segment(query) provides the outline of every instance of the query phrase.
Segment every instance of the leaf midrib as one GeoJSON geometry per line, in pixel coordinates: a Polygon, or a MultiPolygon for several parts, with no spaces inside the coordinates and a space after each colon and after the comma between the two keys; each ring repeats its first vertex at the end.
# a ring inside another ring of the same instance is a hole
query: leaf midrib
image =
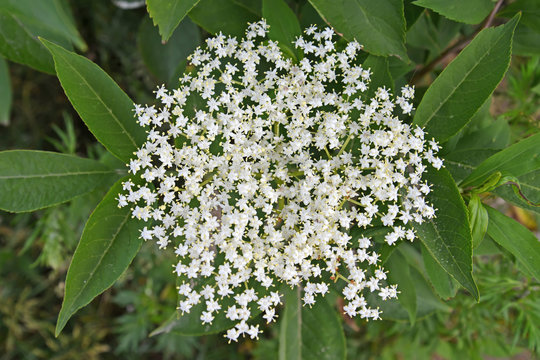
{"type": "Polygon", "coordinates": [[[20,179],[39,178],[56,177],[71,176],[86,175],[103,174],[114,173],[114,170],[108,170],[106,171],[86,171],[80,172],[62,173],[40,174],[25,175],[5,176],[0,176],[0,180],[20,179]]]}
{"type": "MultiPolygon", "coordinates": [[[[456,91],[467,78],[474,69],[479,65],[495,46],[495,45],[489,47],[489,51],[485,51],[483,54],[470,70],[466,72],[462,79],[458,83],[446,97],[443,101],[441,101],[435,110],[431,111],[431,114],[423,124],[420,125],[424,126],[427,125],[435,115],[447,102],[453,95],[456,91]]],[[[503,31],[500,36],[497,38],[498,39],[490,44],[498,43],[499,41],[505,34],[503,31]]],[[[442,74],[437,78],[438,80],[442,74]]],[[[447,67],[445,71],[449,68],[447,67]]],[[[435,84],[435,83],[431,85],[433,86],[435,84]]]]}
{"type": "MultiPolygon", "coordinates": [[[[128,138],[136,149],[138,147],[135,140],[127,130],[122,123],[114,113],[111,108],[108,107],[101,97],[95,90],[88,82],[84,76],[62,55],[64,54],[57,53],[55,52],[56,55],[60,56],[65,63],[73,70],[92,92],[102,105],[109,113],[115,121],[122,131],[128,138]]],[[[89,60],[83,57],[84,59],[89,60]]]]}
{"type": "Polygon", "coordinates": [[[456,161],[447,159],[444,159],[444,162],[447,163],[455,165],[459,167],[467,168],[472,169],[473,169],[474,171],[475,167],[466,163],[456,161]]]}
{"type": "Polygon", "coordinates": [[[538,136],[534,135],[526,139],[521,143],[518,143],[513,146],[523,144],[523,148],[519,150],[516,154],[510,156],[507,160],[499,161],[500,158],[506,157],[504,153],[507,150],[513,148],[511,146],[493,155],[478,165],[475,171],[478,174],[471,173],[463,184],[469,184],[473,183],[477,181],[488,174],[499,171],[508,164],[514,162],[514,159],[519,158],[525,153],[530,150],[529,142],[533,143],[533,140],[528,141],[527,144],[524,144],[523,143],[529,139],[533,139],[537,140],[536,136],[540,139],[540,132],[538,136]],[[497,166],[494,168],[490,166],[494,162],[497,166]]]}
{"type": "MultiPolygon", "coordinates": [[[[428,221],[432,226],[438,238],[444,241],[440,241],[440,243],[442,243],[447,253],[450,254],[450,258],[451,258],[453,263],[457,266],[457,268],[462,275],[467,279],[467,274],[463,272],[460,265],[452,254],[443,238],[440,234],[437,227],[434,222],[433,219],[429,219],[428,221]]],[[[426,247],[433,257],[439,264],[444,270],[444,267],[439,261],[437,257],[433,252],[430,247],[426,246],[426,247]]],[[[453,276],[452,274],[449,275],[453,276]]]]}
{"type": "Polygon", "coordinates": [[[91,280],[96,271],[99,267],[115,241],[117,239],[118,235],[123,228],[126,222],[128,221],[130,213],[127,212],[124,219],[118,227],[116,231],[113,235],[111,240],[105,250],[100,257],[98,262],[90,273],[88,277],[88,281],[84,282],[83,281],[83,285],[78,292],[72,299],[71,303],[69,307],[71,312],[73,311],[72,307],[86,288],[89,286],[91,280]]]}

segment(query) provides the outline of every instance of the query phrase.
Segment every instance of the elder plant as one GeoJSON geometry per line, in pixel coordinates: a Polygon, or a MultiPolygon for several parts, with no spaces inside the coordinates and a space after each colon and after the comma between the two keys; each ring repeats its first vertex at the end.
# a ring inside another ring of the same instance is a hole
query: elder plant
{"type": "MultiPolygon", "coordinates": [[[[480,134],[476,145],[462,149],[470,130],[468,125],[504,76],[510,60],[513,35],[520,15],[496,27],[489,27],[501,4],[497,2],[468,44],[426,90],[419,102],[414,102],[415,86],[407,84],[406,73],[393,72],[400,85],[390,75],[391,56],[403,66],[412,62],[405,51],[403,5],[373,6],[343,16],[334,10],[346,5],[320,0],[309,2],[331,27],[312,25],[302,32],[296,16],[284,1],[262,1],[262,19],[216,23],[206,20],[202,3],[180,14],[162,12],[157,4],[148,0],[148,9],[166,41],[186,13],[212,35],[186,59],[188,66],[173,87],[158,86],[153,104],[136,105],[103,70],[86,58],[71,51],[73,42],[83,52],[86,46],[80,36],[64,29],[64,38],[30,38],[26,50],[0,36],[0,51],[6,58],[57,75],[69,99],[94,136],[113,155],[126,164],[128,170],[113,168],[98,161],[53,152],[16,150],[0,152],[0,209],[15,212],[31,211],[68,201],[108,181],[114,184],[88,220],[67,274],[65,295],[56,330],[58,336],[72,315],[119,279],[145,241],[155,242],[155,249],[175,252],[178,261],[171,266],[177,280],[178,309],[171,309],[171,319],[154,333],[173,331],[184,334],[222,333],[230,342],[245,337],[257,338],[268,322],[280,321],[280,339],[280,353],[288,354],[307,340],[314,352],[325,358],[344,358],[345,341],[339,317],[344,321],[407,318],[412,322],[434,309],[415,290],[426,283],[436,302],[456,296],[459,285],[478,300],[479,295],[472,273],[474,249],[487,240],[505,249],[529,276],[540,278],[540,245],[530,230],[485,203],[497,195],[515,205],[537,212],[537,193],[524,191],[539,168],[540,134],[534,134],[501,149],[486,153],[480,134]],[[376,18],[388,17],[392,24],[388,30],[368,29],[360,17],[367,13],[376,18]],[[423,279],[414,278],[409,270],[420,260],[423,279]],[[24,53],[32,47],[44,54],[41,59],[24,53]],[[313,327],[322,328],[320,335],[308,332],[313,327]]],[[[14,37],[25,23],[18,20],[15,3],[0,12],[14,37]]],[[[439,5],[432,9],[456,21],[480,23],[468,14],[457,14],[439,5]]],[[[514,13],[511,6],[505,9],[508,18],[514,13]]],[[[418,72],[429,72],[429,64],[418,72]]]]}
{"type": "Polygon", "coordinates": [[[138,123],[147,129],[147,139],[129,164],[129,172],[143,180],[141,186],[127,180],[118,199],[120,207],[130,206],[134,218],[147,222],[152,219],[156,224],[142,228],[140,236],[145,240],[155,240],[160,249],[172,245],[180,260],[174,270],[181,279],[179,309],[183,314],[202,302],[205,309],[199,317],[203,324],[211,323],[220,312],[237,324],[226,335],[233,341],[243,334],[256,338],[259,331],[257,326],[247,324],[253,307],[264,312],[263,318],[270,322],[274,320],[280,299],[279,285],[301,288],[303,305],[314,305],[317,296],[328,293],[331,279],[341,278],[347,283],[342,292],[347,302],[343,309],[348,316],[379,320],[379,309],[370,307],[363,295],[364,291],[375,292],[384,300],[397,297],[396,283],[388,286],[386,273],[369,237],[352,238],[348,231],[354,225],[362,229],[379,224],[390,229],[384,240],[390,246],[403,239],[414,241],[415,231],[406,227],[411,220],[419,223],[434,217],[435,211],[425,200],[431,185],[421,178],[428,164],[440,169],[442,161],[435,156],[438,146],[435,141],[426,141],[421,127],[404,124],[393,113],[397,104],[401,113],[411,113],[414,90],[406,85],[396,99],[384,88],[378,88],[374,97],[361,100],[370,82],[370,70],[356,64],[361,46],[353,40],[341,51],[335,50],[334,31],[329,28],[320,31],[314,26],[306,30],[306,37],[297,37],[296,46],[305,56],[297,65],[284,57],[275,41],[263,45],[269,26],[262,21],[250,25],[244,40],[219,35],[207,40],[206,50],[199,48],[188,59],[196,69],[180,78],[180,87],[172,91],[160,88],[155,92],[162,108],[135,106],[138,123]],[[199,100],[193,118],[186,114],[190,98],[199,100]],[[221,305],[229,298],[234,298],[234,305],[221,305]]]}

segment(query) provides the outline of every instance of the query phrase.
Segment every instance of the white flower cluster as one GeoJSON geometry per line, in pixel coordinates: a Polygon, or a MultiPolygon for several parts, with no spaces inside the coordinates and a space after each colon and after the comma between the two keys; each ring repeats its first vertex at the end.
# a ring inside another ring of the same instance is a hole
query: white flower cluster
{"type": "Polygon", "coordinates": [[[362,47],[355,40],[339,50],[332,29],[308,28],[295,44],[302,57],[298,64],[284,56],[276,42],[266,39],[268,26],[262,21],[250,25],[244,40],[219,35],[208,40],[206,48],[199,48],[189,59],[195,70],[181,78],[179,88],[171,91],[159,87],[156,95],[162,104],[160,108],[135,106],[139,124],[147,129],[147,140],[129,164],[130,172],[143,180],[142,186],[128,180],[118,198],[120,207],[130,205],[136,218],[151,222],[141,232],[142,239],[156,241],[161,249],[173,244],[179,260],[174,270],[183,280],[179,310],[190,313],[198,304],[202,309],[200,321],[210,324],[219,313],[236,323],[225,335],[235,342],[241,334],[256,338],[260,328],[246,324],[254,312],[262,311],[267,322],[275,320],[281,284],[303,288],[303,304],[312,305],[339,277],[348,283],[343,290],[346,315],[378,320],[381,311],[369,307],[364,295],[372,291],[384,300],[398,296],[396,285],[388,285],[371,237],[351,237],[351,228],[382,226],[391,228],[384,240],[391,245],[401,239],[414,240],[415,233],[406,227],[407,223],[433,217],[436,211],[424,200],[431,186],[421,179],[428,163],[439,169],[443,163],[436,157],[437,143],[425,141],[423,130],[406,125],[394,115],[396,103],[404,114],[412,111],[413,88],[406,86],[396,99],[384,88],[377,89],[373,98],[366,97],[371,71],[362,67],[357,58],[362,47]]]}

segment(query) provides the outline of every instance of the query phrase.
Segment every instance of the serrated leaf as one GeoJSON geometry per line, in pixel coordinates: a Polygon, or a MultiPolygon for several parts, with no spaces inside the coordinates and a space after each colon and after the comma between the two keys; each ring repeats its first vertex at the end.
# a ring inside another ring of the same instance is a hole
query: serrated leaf
{"type": "Polygon", "coordinates": [[[145,64],[161,83],[166,83],[170,81],[177,72],[179,66],[193,51],[200,43],[200,35],[198,27],[188,18],[184,19],[173,33],[169,40],[166,44],[162,44],[157,30],[153,27],[149,18],[143,19],[139,28],[137,39],[138,47],[145,64]]]}
{"type": "Polygon", "coordinates": [[[13,212],[22,212],[35,210],[59,204],[91,191],[106,180],[114,176],[115,172],[97,161],[64,154],[42,151],[16,150],[0,152],[0,209],[13,212]]]}
{"type": "Polygon", "coordinates": [[[452,20],[469,24],[478,24],[487,17],[494,6],[494,3],[490,0],[453,0],[449,1],[445,0],[416,0],[413,4],[430,9],[452,20]]]}
{"type": "Polygon", "coordinates": [[[513,219],[506,216],[493,208],[486,206],[489,217],[489,223],[487,232],[492,239],[515,256],[518,261],[524,266],[529,273],[533,275],[536,279],[540,279],[540,243],[534,234],[525,227],[513,219]]]}
{"type": "Polygon", "coordinates": [[[540,33],[526,26],[521,25],[517,27],[515,33],[513,43],[513,54],[523,56],[536,56],[540,55],[540,47],[536,44],[540,43],[540,33]]]}
{"type": "Polygon", "coordinates": [[[471,227],[471,231],[473,243],[473,248],[477,248],[480,244],[484,238],[487,230],[488,224],[488,215],[486,210],[482,203],[482,202],[478,195],[473,194],[470,200],[468,205],[469,217],[471,227]]]}
{"type": "Polygon", "coordinates": [[[305,359],[332,360],[346,359],[346,346],[344,333],[335,310],[325,298],[318,298],[316,302],[311,308],[303,307],[299,288],[286,291],[285,302],[285,308],[280,320],[279,349],[279,360],[301,360],[305,359]]]}
{"type": "Polygon", "coordinates": [[[132,217],[129,207],[119,208],[117,197],[122,188],[122,183],[129,178],[125,177],[116,182],[98,205],[87,222],[67,273],[64,298],[61,310],[58,317],[55,333],[57,337],[72,315],[87,304],[113,284],[127,268],[139,250],[142,241],[139,235],[139,230],[144,223],[132,217]]]}
{"type": "Polygon", "coordinates": [[[495,172],[499,172],[504,176],[511,176],[518,177],[533,171],[540,169],[540,133],[537,133],[491,156],[478,165],[474,170],[461,184],[462,187],[471,186],[477,186],[481,184],[495,172]]]}
{"type": "Polygon", "coordinates": [[[504,25],[494,28],[483,29],[460,54],[449,64],[428,89],[419,105],[414,118],[413,124],[424,127],[430,135],[442,142],[446,140],[463,128],[491,94],[502,79],[509,65],[513,32],[519,19],[519,14],[504,25]]]}
{"type": "Polygon", "coordinates": [[[11,84],[8,66],[7,61],[0,56],[0,125],[8,125],[10,121],[10,117],[12,101],[12,93],[11,84]]]}
{"type": "Polygon", "coordinates": [[[153,20],[154,25],[158,26],[161,37],[164,42],[168,41],[176,28],[193,7],[200,1],[198,0],[147,0],[147,9],[150,16],[153,20]]]}
{"type": "Polygon", "coordinates": [[[477,299],[479,298],[478,290],[472,276],[472,242],[467,211],[456,184],[447,170],[443,168],[437,171],[430,166],[422,178],[432,185],[432,189],[425,200],[436,209],[436,218],[425,220],[422,224],[412,223],[417,235],[433,258],[438,262],[440,266],[454,278],[477,299]]]}
{"type": "Polygon", "coordinates": [[[423,245],[422,247],[422,256],[425,269],[429,279],[435,291],[442,299],[446,300],[455,296],[457,292],[458,288],[457,284],[453,278],[446,272],[432,256],[423,245]]]}
{"type": "Polygon", "coordinates": [[[258,20],[259,16],[246,8],[231,0],[202,0],[190,11],[189,16],[193,21],[211,34],[216,34],[220,32],[226,35],[231,35],[239,37],[243,37],[248,24],[258,20]]]}
{"type": "Polygon", "coordinates": [[[105,146],[110,152],[127,164],[133,155],[144,142],[146,137],[145,130],[136,123],[133,111],[133,102],[111,78],[98,66],[86,58],[66,50],[59,46],[42,38],[42,43],[47,47],[53,56],[58,78],[68,98],[82,119],[99,142],[105,146]]]}
{"type": "Polygon", "coordinates": [[[268,24],[270,26],[268,36],[272,40],[279,42],[280,45],[286,48],[291,55],[298,59],[298,52],[294,45],[296,38],[302,34],[298,20],[296,16],[284,0],[263,0],[263,4],[262,13],[268,24]]]}
{"type": "Polygon", "coordinates": [[[403,6],[403,2],[399,0],[309,0],[318,13],[339,33],[346,39],[350,41],[356,39],[360,44],[364,45],[364,49],[371,54],[381,56],[395,55],[404,60],[408,59],[405,47],[405,22],[403,6]]]}

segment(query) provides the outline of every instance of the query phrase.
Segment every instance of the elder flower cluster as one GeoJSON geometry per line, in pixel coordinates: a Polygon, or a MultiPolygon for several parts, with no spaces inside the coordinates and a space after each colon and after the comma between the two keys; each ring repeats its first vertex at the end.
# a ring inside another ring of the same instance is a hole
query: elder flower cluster
{"type": "Polygon", "coordinates": [[[424,132],[399,120],[395,113],[411,113],[414,89],[405,85],[396,98],[386,88],[378,88],[370,99],[367,95],[371,72],[357,60],[361,47],[355,40],[338,49],[333,30],[310,27],[294,44],[302,59],[297,63],[282,54],[278,42],[267,39],[268,25],[262,21],[250,25],[243,40],[219,35],[206,41],[206,47],[197,49],[188,59],[195,70],[183,76],[177,89],[169,91],[162,87],[155,92],[161,106],[135,106],[138,123],[147,129],[147,140],[128,165],[134,180],[125,182],[118,198],[120,207],[131,206],[133,217],[149,222],[139,235],[145,240],[154,240],[161,249],[173,245],[179,260],[174,270],[181,279],[179,310],[183,312],[198,311],[202,323],[211,323],[218,316],[225,316],[235,324],[225,335],[234,342],[241,336],[258,337],[259,327],[247,324],[250,317],[260,311],[268,323],[276,319],[276,308],[281,302],[281,286],[301,287],[303,304],[311,305],[327,293],[337,279],[344,280],[345,314],[366,319],[379,319],[381,312],[367,303],[368,294],[373,293],[384,300],[397,297],[397,285],[388,283],[372,238],[351,235],[371,226],[384,226],[390,229],[384,239],[390,246],[401,240],[413,240],[416,234],[406,224],[432,218],[436,210],[424,199],[431,186],[421,178],[428,164],[440,169],[442,162],[436,157],[437,143],[425,139],[424,132]]]}

